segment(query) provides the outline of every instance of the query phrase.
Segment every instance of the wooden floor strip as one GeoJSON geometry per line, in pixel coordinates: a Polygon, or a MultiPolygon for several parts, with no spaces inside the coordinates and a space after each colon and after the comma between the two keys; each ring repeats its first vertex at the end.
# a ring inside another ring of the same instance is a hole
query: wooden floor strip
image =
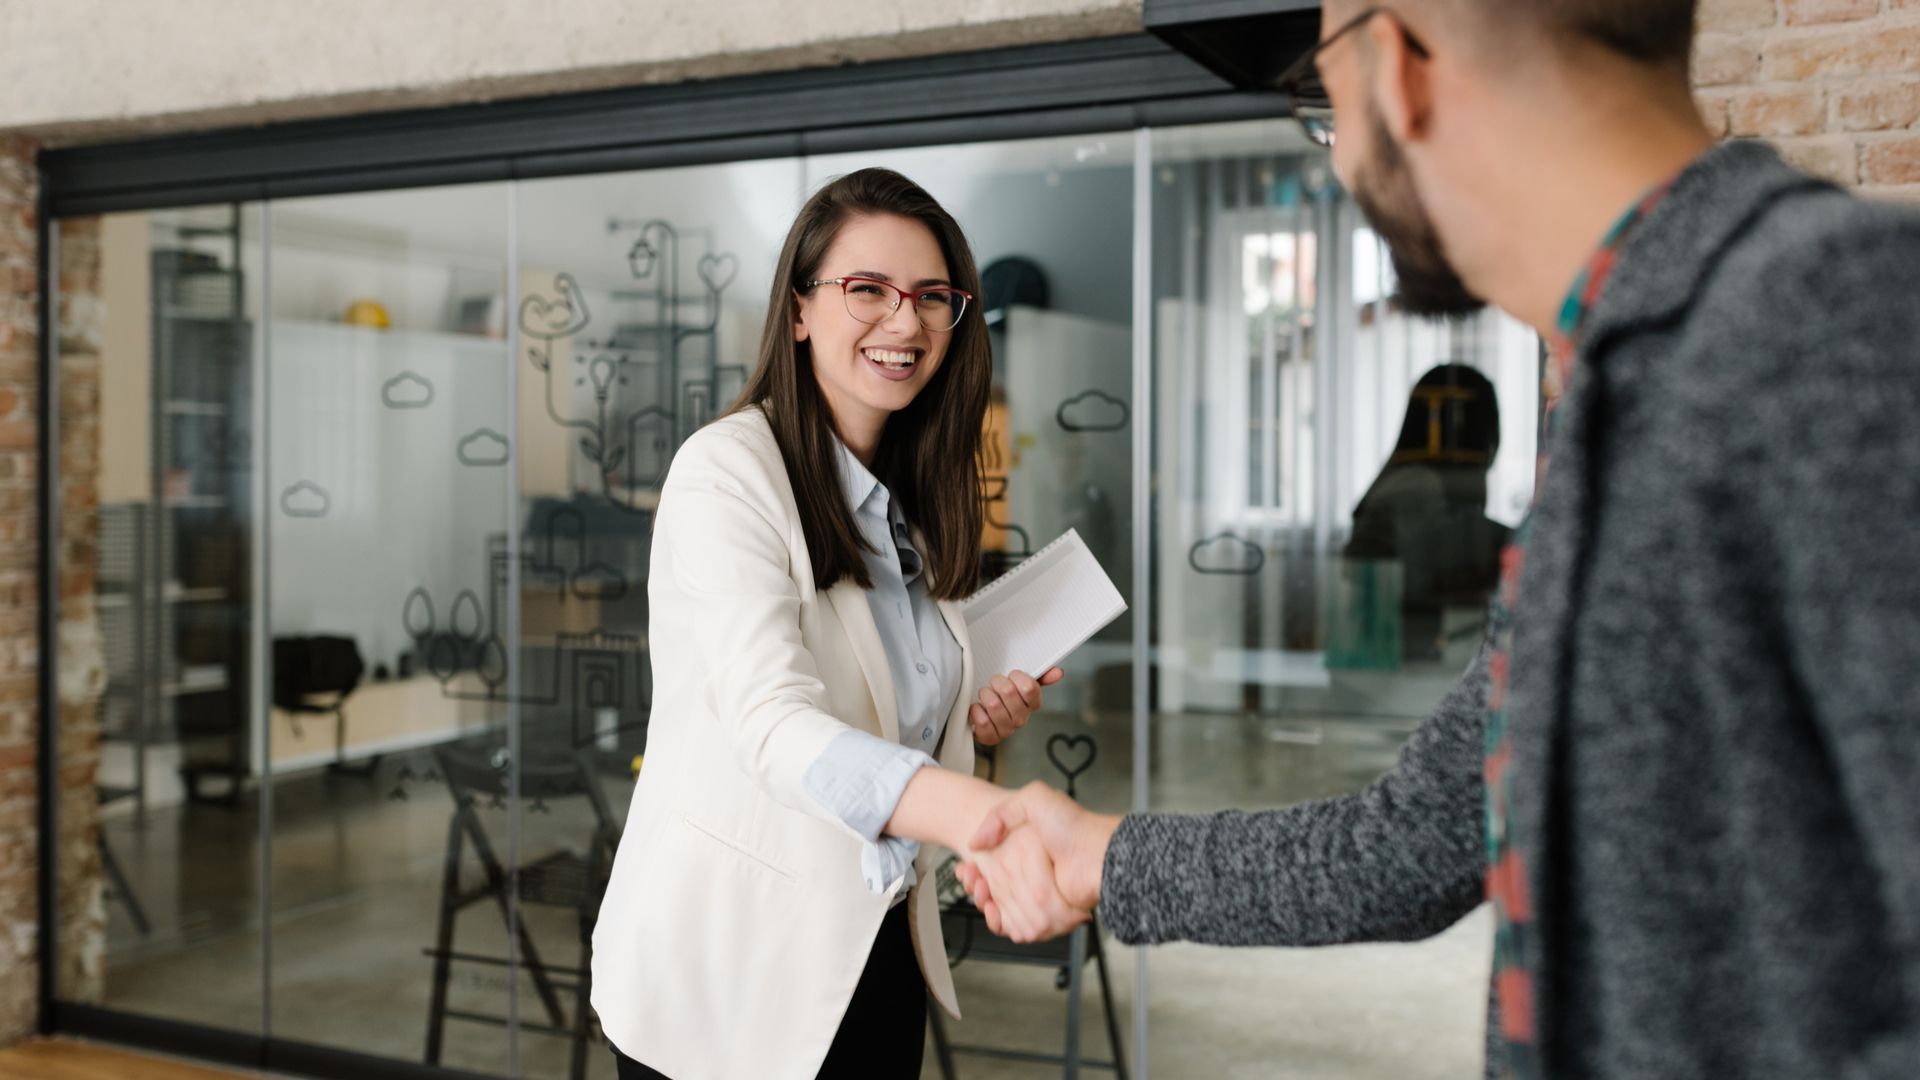
{"type": "Polygon", "coordinates": [[[115,1049],[60,1040],[34,1040],[0,1051],[0,1080],[234,1080],[242,1075],[164,1059],[154,1058],[115,1049]]]}

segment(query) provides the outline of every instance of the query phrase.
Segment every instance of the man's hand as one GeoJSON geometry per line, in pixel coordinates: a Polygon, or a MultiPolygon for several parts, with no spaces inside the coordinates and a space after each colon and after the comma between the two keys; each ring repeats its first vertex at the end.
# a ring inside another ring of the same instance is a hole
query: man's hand
{"type": "Polygon", "coordinates": [[[1064,676],[1063,670],[1055,666],[1037,680],[1020,671],[995,676],[980,691],[976,702],[969,706],[969,718],[975,740],[984,746],[995,745],[1026,724],[1030,715],[1042,706],[1042,686],[1052,685],[1064,676]]]}
{"type": "Polygon", "coordinates": [[[961,865],[963,875],[970,876],[981,897],[992,896],[981,904],[991,930],[1020,943],[1030,943],[1058,936],[1087,920],[1089,912],[1069,904],[1057,892],[1053,863],[1036,830],[1022,827],[991,851],[973,851],[966,854],[969,860],[961,865]]]}
{"type": "Polygon", "coordinates": [[[997,806],[984,818],[968,845],[974,862],[963,862],[957,873],[986,916],[991,929],[1020,941],[1054,938],[1080,924],[1097,903],[1107,844],[1122,818],[1090,813],[1063,794],[1036,780],[997,806]],[[1026,899],[1041,896],[1032,880],[1042,855],[1052,863],[1052,888],[1073,913],[1064,917],[1058,910],[1026,899]],[[1020,872],[985,868],[983,853],[992,851],[1020,872]],[[1019,895],[1007,895],[1001,900],[1009,887],[1022,890],[1019,895]],[[1046,920],[1039,926],[1032,925],[1036,917],[1046,920]]]}

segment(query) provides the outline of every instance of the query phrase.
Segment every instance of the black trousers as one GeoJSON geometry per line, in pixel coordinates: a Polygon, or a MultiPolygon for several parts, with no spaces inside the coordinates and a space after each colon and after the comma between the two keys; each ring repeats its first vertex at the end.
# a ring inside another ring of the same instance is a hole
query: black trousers
{"type": "MultiPolygon", "coordinates": [[[[907,918],[908,904],[900,903],[886,914],[853,996],[816,1080],[917,1080],[921,1075],[927,1019],[928,993],[913,950],[907,918]]],[[[664,1074],[614,1049],[619,1080],[672,1080],[664,1074]]],[[[725,1047],[714,1048],[715,1055],[726,1053],[725,1047]]]]}

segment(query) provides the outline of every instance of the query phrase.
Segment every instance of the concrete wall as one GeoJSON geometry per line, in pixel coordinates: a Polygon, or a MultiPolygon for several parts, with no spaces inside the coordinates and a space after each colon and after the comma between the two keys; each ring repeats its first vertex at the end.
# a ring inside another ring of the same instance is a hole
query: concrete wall
{"type": "Polygon", "coordinates": [[[813,0],[802,5],[785,0],[573,0],[560,4],[530,4],[515,0],[337,0],[323,5],[301,0],[7,0],[0,13],[0,128],[27,131],[60,143],[154,132],[707,77],[1125,33],[1140,29],[1140,0],[813,0]]]}

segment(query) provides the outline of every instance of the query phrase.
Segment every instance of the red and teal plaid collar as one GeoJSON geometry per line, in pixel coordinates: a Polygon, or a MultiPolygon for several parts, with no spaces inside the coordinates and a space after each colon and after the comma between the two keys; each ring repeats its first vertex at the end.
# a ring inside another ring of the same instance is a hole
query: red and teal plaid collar
{"type": "Polygon", "coordinates": [[[1549,399],[1556,402],[1568,385],[1583,326],[1591,310],[1602,294],[1617,264],[1619,256],[1635,229],[1665,197],[1673,187],[1673,179],[1656,186],[1635,202],[1606,233],[1598,249],[1577,276],[1562,305],[1554,334],[1549,334],[1548,345],[1553,362],[1548,373],[1549,385],[1544,389],[1549,399]]]}

